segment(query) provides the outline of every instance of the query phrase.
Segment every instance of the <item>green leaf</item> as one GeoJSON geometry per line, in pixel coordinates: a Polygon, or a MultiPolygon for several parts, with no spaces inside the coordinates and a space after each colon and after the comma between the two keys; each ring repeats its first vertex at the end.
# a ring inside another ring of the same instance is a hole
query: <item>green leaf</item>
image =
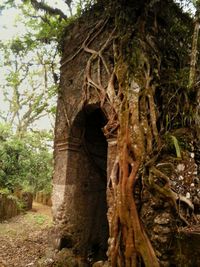
{"type": "Polygon", "coordinates": [[[174,147],[175,147],[177,158],[181,158],[181,151],[178,141],[176,137],[172,135],[171,137],[173,142],[174,147]]]}

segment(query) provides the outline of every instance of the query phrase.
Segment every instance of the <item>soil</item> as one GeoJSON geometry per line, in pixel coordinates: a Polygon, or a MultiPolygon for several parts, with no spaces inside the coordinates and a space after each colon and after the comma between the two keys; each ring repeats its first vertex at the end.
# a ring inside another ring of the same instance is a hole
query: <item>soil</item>
{"type": "Polygon", "coordinates": [[[49,231],[51,230],[52,224],[51,207],[45,206],[41,204],[37,203],[33,203],[33,209],[25,213],[15,217],[7,221],[0,223],[0,267],[22,267],[45,266],[51,266],[51,255],[53,252],[51,246],[49,242],[49,231]]]}
{"type": "MultiPolygon", "coordinates": [[[[37,203],[33,203],[33,209],[23,214],[17,216],[7,221],[0,223],[0,267],[43,267],[68,266],[66,267],[78,266],[74,262],[73,258],[68,250],[64,250],[59,253],[53,250],[50,240],[50,232],[52,228],[52,221],[51,208],[47,206],[37,203]]],[[[199,224],[195,227],[191,228],[190,227],[182,229],[184,233],[185,232],[198,232],[199,234],[200,228],[199,224]]],[[[200,219],[200,215],[198,218],[200,219]]]]}

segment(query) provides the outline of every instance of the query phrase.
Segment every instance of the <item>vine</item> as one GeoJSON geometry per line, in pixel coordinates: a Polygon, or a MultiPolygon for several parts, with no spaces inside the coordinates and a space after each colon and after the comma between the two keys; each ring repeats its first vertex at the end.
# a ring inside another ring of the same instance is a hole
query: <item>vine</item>
{"type": "MultiPolygon", "coordinates": [[[[62,67],[77,56],[82,51],[90,55],[89,56],[85,69],[83,88],[83,102],[85,106],[94,96],[98,98],[99,105],[105,113],[108,120],[107,124],[104,128],[104,133],[107,138],[115,138],[117,146],[117,152],[107,184],[108,210],[109,231],[110,231],[108,255],[112,267],[132,267],[144,264],[146,267],[158,267],[159,263],[154,250],[139,217],[134,192],[137,180],[147,178],[143,182],[156,191],[159,196],[167,200],[171,205],[184,223],[188,224],[187,221],[180,212],[177,205],[178,200],[184,202],[190,209],[194,209],[192,203],[182,196],[177,194],[171,190],[168,176],[156,168],[156,161],[162,150],[162,144],[157,126],[158,116],[155,103],[155,95],[156,85],[155,80],[159,78],[159,74],[161,62],[158,49],[154,41],[154,37],[144,31],[146,26],[143,20],[136,20],[141,33],[136,33],[134,29],[128,26],[126,32],[122,31],[122,26],[116,19],[114,28],[109,27],[110,19],[101,20],[87,36],[82,45],[74,55],[63,62],[62,67]],[[102,33],[105,28],[109,33],[107,39],[101,45],[98,51],[92,48],[93,41],[102,33]],[[131,70],[131,58],[135,48],[139,50],[141,64],[137,71],[131,70]],[[137,34],[136,38],[139,40],[140,48],[131,47],[131,52],[126,51],[127,46],[133,44],[133,34],[137,34]],[[113,65],[108,62],[108,52],[113,59],[113,65]],[[156,180],[160,180],[159,184],[156,180]]],[[[152,31],[156,34],[158,30],[155,16],[152,31]]]]}
{"type": "MultiPolygon", "coordinates": [[[[136,206],[133,192],[144,158],[145,153],[144,140],[145,139],[142,125],[146,124],[150,128],[146,112],[144,117],[140,116],[140,104],[141,88],[134,80],[130,80],[127,62],[123,61],[123,56],[119,48],[120,46],[116,27],[110,33],[107,39],[97,52],[84,42],[83,48],[85,52],[90,54],[85,70],[85,75],[83,87],[84,97],[84,103],[88,103],[94,92],[98,96],[101,107],[104,111],[109,110],[110,112],[106,114],[108,119],[108,123],[103,131],[107,137],[113,136],[117,137],[118,151],[107,186],[110,219],[108,217],[110,230],[109,247],[109,256],[112,266],[136,266],[138,260],[144,261],[145,266],[159,266],[155,253],[140,221],[136,206]],[[112,50],[115,63],[111,71],[104,56],[104,50],[112,50]],[[106,86],[102,86],[102,72],[108,76],[106,86]],[[97,72],[96,79],[93,79],[94,73],[97,72]],[[109,106],[106,110],[104,106],[109,106]]],[[[155,112],[153,100],[148,83],[144,92],[149,94],[142,97],[147,101],[152,114],[150,118],[152,130],[146,129],[158,141],[158,136],[155,120],[155,112]]],[[[124,35],[123,43],[129,38],[129,35],[124,35]]],[[[145,107],[148,104],[144,103],[145,107]]]]}

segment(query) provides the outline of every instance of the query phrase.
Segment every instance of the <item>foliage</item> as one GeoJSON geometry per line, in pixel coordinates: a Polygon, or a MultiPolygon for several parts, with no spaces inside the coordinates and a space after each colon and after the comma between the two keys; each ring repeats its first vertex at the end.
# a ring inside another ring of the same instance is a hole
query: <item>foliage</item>
{"type": "Polygon", "coordinates": [[[50,192],[51,190],[52,161],[52,154],[49,150],[47,144],[52,138],[50,135],[45,132],[41,133],[30,133],[25,135],[23,139],[18,137],[17,135],[12,135],[5,137],[5,134],[3,139],[1,139],[0,146],[0,188],[7,188],[12,191],[12,190],[21,188],[27,191],[28,188],[34,192],[45,189],[50,192]]]}
{"type": "Polygon", "coordinates": [[[90,9],[93,5],[97,3],[99,1],[91,0],[79,0],[77,4],[76,11],[78,16],[79,16],[86,10],[90,9]]]}
{"type": "Polygon", "coordinates": [[[36,215],[32,218],[35,220],[36,224],[42,225],[46,222],[47,218],[45,215],[36,215]]]}
{"type": "Polygon", "coordinates": [[[175,156],[175,154],[177,158],[181,158],[181,156],[182,148],[183,148],[181,143],[178,141],[180,141],[176,136],[171,134],[171,133],[166,132],[164,136],[165,147],[166,153],[171,154],[175,156]]]}
{"type": "Polygon", "coordinates": [[[3,195],[9,195],[10,194],[10,190],[9,192],[8,188],[1,188],[0,190],[0,194],[3,195]]]}

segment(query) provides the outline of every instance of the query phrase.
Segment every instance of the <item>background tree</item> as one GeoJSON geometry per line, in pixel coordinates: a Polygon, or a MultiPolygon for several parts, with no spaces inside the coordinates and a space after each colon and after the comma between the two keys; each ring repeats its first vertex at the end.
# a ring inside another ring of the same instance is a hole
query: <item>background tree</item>
{"type": "Polygon", "coordinates": [[[0,124],[0,129],[0,188],[7,188],[12,191],[16,189],[22,189],[34,192],[34,193],[41,190],[44,190],[51,193],[52,166],[53,167],[52,157],[52,153],[49,147],[50,143],[52,139],[52,136],[43,131],[38,133],[27,133],[23,138],[20,138],[13,133],[11,127],[5,124],[0,124]]]}

